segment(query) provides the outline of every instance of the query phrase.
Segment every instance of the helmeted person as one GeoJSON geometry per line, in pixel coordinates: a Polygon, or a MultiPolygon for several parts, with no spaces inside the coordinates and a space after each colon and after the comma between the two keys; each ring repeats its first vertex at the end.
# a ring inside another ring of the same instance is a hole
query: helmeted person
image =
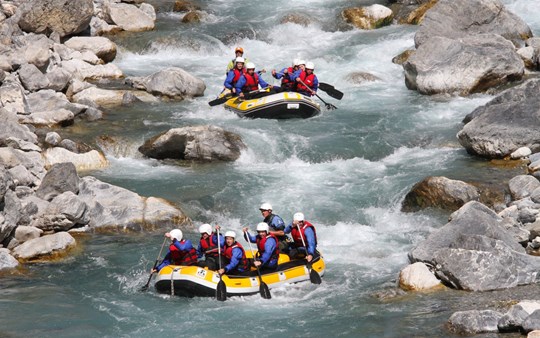
{"type": "Polygon", "coordinates": [[[203,267],[207,267],[211,270],[217,270],[219,266],[219,262],[218,259],[222,259],[219,256],[218,244],[222,248],[224,247],[225,241],[221,233],[218,240],[218,236],[216,232],[212,230],[211,224],[202,224],[198,229],[201,236],[197,251],[198,258],[202,258],[204,255],[204,260],[199,261],[197,265],[203,267]]]}
{"type": "Polygon", "coordinates": [[[302,94],[308,96],[312,96],[316,94],[318,87],[319,82],[314,72],[314,64],[311,62],[307,62],[305,65],[305,70],[298,75],[295,80],[297,83],[297,91],[302,94]]]}
{"type": "Polygon", "coordinates": [[[299,67],[299,59],[294,59],[291,67],[286,67],[278,72],[274,69],[272,71],[272,76],[277,79],[281,79],[281,91],[296,91],[296,83],[293,78],[294,74],[298,71],[299,67]]]}
{"type": "Polygon", "coordinates": [[[240,78],[237,83],[235,87],[239,97],[244,97],[248,93],[259,89],[259,85],[261,88],[265,88],[269,86],[269,84],[265,82],[259,74],[255,73],[255,65],[251,62],[246,63],[246,71],[240,78]]]}
{"type": "Polygon", "coordinates": [[[288,253],[291,259],[305,257],[308,262],[310,262],[315,258],[321,256],[317,250],[317,238],[315,228],[311,223],[306,220],[303,213],[298,212],[293,215],[293,222],[286,227],[284,232],[288,234],[290,233],[294,243],[294,248],[288,253]]]}
{"type": "Polygon", "coordinates": [[[237,94],[237,91],[235,87],[238,81],[246,71],[244,67],[244,65],[245,59],[241,57],[237,57],[235,61],[235,65],[233,69],[232,69],[228,72],[225,80],[224,83],[225,88],[229,89],[233,94],[237,94]]]}
{"type": "MultiPolygon", "coordinates": [[[[231,69],[232,70],[235,66],[236,59],[239,57],[243,57],[244,51],[242,47],[236,47],[235,50],[235,57],[228,63],[226,73],[227,75],[231,69]]],[[[248,62],[247,58],[244,58],[246,63],[247,62],[248,62]]]]}
{"type": "Polygon", "coordinates": [[[164,235],[172,240],[169,246],[169,251],[165,256],[162,262],[156,268],[151,271],[153,272],[161,270],[164,266],[171,265],[183,265],[187,266],[197,264],[197,252],[193,247],[191,241],[183,238],[183,232],[179,229],[174,229],[164,235]]]}
{"type": "Polygon", "coordinates": [[[258,255],[259,260],[254,260],[254,265],[262,269],[276,270],[279,256],[278,241],[276,237],[269,233],[269,227],[267,223],[262,222],[257,225],[256,229],[258,234],[256,236],[249,234],[247,226],[243,228],[244,234],[244,238],[251,243],[257,243],[258,255]]]}
{"type": "Polygon", "coordinates": [[[263,222],[269,225],[269,233],[274,235],[278,240],[278,245],[280,252],[288,252],[289,248],[289,243],[286,234],[284,233],[285,225],[284,221],[279,215],[273,214],[272,205],[269,203],[262,203],[259,209],[264,217],[263,222]]]}
{"type": "Polygon", "coordinates": [[[226,231],[225,234],[225,246],[222,254],[225,259],[225,266],[218,271],[219,274],[240,275],[249,274],[250,270],[250,265],[249,261],[246,256],[245,251],[241,244],[236,241],[236,233],[233,231],[226,231]]]}

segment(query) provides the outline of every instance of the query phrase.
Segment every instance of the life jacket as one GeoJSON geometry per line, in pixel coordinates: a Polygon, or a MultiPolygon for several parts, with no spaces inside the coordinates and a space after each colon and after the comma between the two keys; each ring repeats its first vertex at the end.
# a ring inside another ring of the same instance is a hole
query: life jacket
{"type": "Polygon", "coordinates": [[[245,91],[254,91],[258,89],[259,82],[259,78],[258,74],[254,72],[252,77],[251,74],[250,76],[247,72],[243,74],[246,79],[246,82],[243,88],[241,88],[245,91]]]}
{"type": "Polygon", "coordinates": [[[240,271],[247,271],[250,269],[250,265],[248,259],[246,258],[245,251],[241,244],[237,242],[233,242],[235,243],[231,246],[227,246],[226,244],[222,255],[230,261],[232,258],[232,253],[234,248],[240,248],[242,251],[242,258],[236,268],[240,271]]]}
{"type": "Polygon", "coordinates": [[[304,242],[303,244],[302,238],[303,238],[307,246],[307,242],[305,234],[305,230],[309,227],[313,230],[315,238],[315,244],[317,244],[317,238],[315,228],[312,224],[307,221],[304,221],[304,223],[302,227],[300,227],[300,231],[299,231],[297,226],[293,226],[291,230],[291,236],[294,242],[297,247],[304,247],[304,242]],[[302,236],[301,238],[300,233],[302,236]]]}
{"type": "Polygon", "coordinates": [[[307,87],[303,84],[299,82],[297,85],[297,89],[298,91],[311,92],[307,89],[313,89],[314,84],[315,74],[313,73],[309,75],[304,71],[300,74],[299,79],[300,77],[301,81],[304,82],[307,86],[307,87]]]}
{"type": "Polygon", "coordinates": [[[214,249],[217,249],[218,245],[218,244],[213,242],[213,236],[215,235],[211,234],[207,239],[204,239],[201,235],[200,243],[201,247],[204,252],[206,256],[210,256],[217,257],[218,255],[218,251],[214,252],[206,253],[206,251],[214,249]]]}
{"type": "MultiPolygon", "coordinates": [[[[173,243],[169,247],[172,263],[175,265],[187,265],[185,266],[193,265],[197,263],[197,251],[193,248],[187,252],[178,249],[173,243]]],[[[184,243],[185,241],[184,239],[179,243],[184,243]]]]}
{"type": "MultiPolygon", "coordinates": [[[[270,228],[274,231],[276,230],[272,223],[273,220],[276,215],[272,214],[269,215],[262,221],[268,224],[270,228]]],[[[276,236],[276,238],[280,241],[282,241],[286,239],[286,236],[276,236]]]]}
{"type": "Polygon", "coordinates": [[[275,235],[271,234],[266,235],[268,236],[263,237],[257,236],[257,244],[259,257],[261,257],[263,254],[265,250],[265,244],[268,238],[271,237],[275,240],[276,244],[276,247],[274,251],[271,255],[271,256],[270,260],[279,258],[279,246],[278,244],[279,242],[275,235]]]}
{"type": "Polygon", "coordinates": [[[287,74],[283,74],[283,76],[281,79],[281,86],[288,91],[292,91],[295,84],[296,83],[292,80],[291,76],[294,72],[294,71],[293,67],[288,67],[288,71],[287,74]]]}
{"type": "Polygon", "coordinates": [[[233,69],[234,73],[234,79],[233,77],[232,82],[233,88],[234,86],[243,74],[247,73],[246,72],[245,68],[241,68],[243,69],[241,71],[236,68],[233,69]]]}

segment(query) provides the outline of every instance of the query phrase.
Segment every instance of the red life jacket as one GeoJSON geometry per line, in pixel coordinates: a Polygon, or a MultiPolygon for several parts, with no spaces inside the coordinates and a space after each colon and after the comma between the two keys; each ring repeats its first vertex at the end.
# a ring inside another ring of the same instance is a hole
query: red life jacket
{"type": "Polygon", "coordinates": [[[254,91],[258,89],[259,82],[259,78],[257,73],[253,73],[253,76],[250,75],[246,72],[244,75],[245,79],[246,77],[246,82],[243,88],[242,89],[246,91],[254,91]]]}
{"type": "Polygon", "coordinates": [[[312,228],[315,238],[315,244],[317,244],[317,238],[315,228],[312,224],[307,221],[302,222],[304,223],[302,227],[300,227],[300,231],[299,231],[297,226],[293,226],[291,230],[291,236],[294,242],[297,247],[304,247],[304,245],[302,239],[303,238],[307,246],[307,240],[305,235],[305,231],[308,227],[312,228]],[[301,232],[302,238],[300,235],[301,232]]]}
{"type": "Polygon", "coordinates": [[[243,69],[241,71],[236,68],[233,69],[235,75],[232,81],[233,88],[234,86],[243,74],[247,73],[246,72],[245,68],[241,68],[243,69]]]}
{"type": "Polygon", "coordinates": [[[291,80],[291,76],[293,73],[294,72],[293,67],[289,67],[287,70],[289,71],[285,74],[283,74],[283,76],[281,80],[281,85],[284,86],[289,86],[294,82],[291,80]]]}
{"type": "Polygon", "coordinates": [[[271,258],[269,259],[275,259],[279,258],[279,249],[278,240],[276,236],[272,234],[268,234],[267,236],[263,237],[257,236],[257,244],[259,257],[260,257],[264,254],[265,250],[265,244],[268,238],[271,237],[275,240],[276,244],[274,252],[271,254],[271,258]]]}
{"type": "MultiPolygon", "coordinates": [[[[172,264],[177,265],[187,265],[185,266],[193,265],[197,263],[197,251],[193,248],[188,251],[182,251],[177,248],[174,244],[170,244],[169,248],[171,256],[172,264]]],[[[184,244],[185,239],[179,242],[184,244]]]]}
{"type": "Polygon", "coordinates": [[[204,239],[201,235],[200,243],[201,247],[203,250],[206,256],[211,256],[216,257],[218,256],[218,252],[212,252],[206,253],[206,251],[214,249],[217,249],[217,244],[213,242],[213,238],[214,234],[212,234],[206,239],[204,239]]]}
{"type": "Polygon", "coordinates": [[[304,71],[303,70],[299,77],[303,83],[304,82],[307,86],[307,87],[303,85],[300,81],[297,85],[297,90],[300,91],[309,92],[308,87],[313,90],[314,84],[313,84],[315,77],[314,73],[313,73],[309,75],[304,71]]]}
{"type": "Polygon", "coordinates": [[[242,258],[239,263],[236,269],[244,271],[248,271],[250,269],[250,265],[248,259],[246,258],[245,251],[240,243],[236,242],[234,242],[232,246],[227,246],[226,244],[222,255],[230,261],[232,258],[232,253],[234,248],[240,248],[242,251],[242,258]]]}

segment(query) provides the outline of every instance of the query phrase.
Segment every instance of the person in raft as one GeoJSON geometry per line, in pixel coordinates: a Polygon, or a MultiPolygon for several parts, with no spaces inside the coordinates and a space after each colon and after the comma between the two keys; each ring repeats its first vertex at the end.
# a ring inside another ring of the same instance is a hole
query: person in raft
{"type": "Polygon", "coordinates": [[[241,244],[236,241],[236,233],[233,231],[226,231],[225,234],[225,246],[222,255],[225,259],[225,266],[217,271],[221,275],[225,274],[232,275],[245,275],[249,274],[250,270],[250,266],[249,261],[246,256],[245,251],[241,244]]]}
{"type": "Polygon", "coordinates": [[[267,223],[261,222],[256,226],[257,236],[249,234],[247,226],[243,228],[244,234],[244,238],[251,243],[257,243],[258,253],[257,252],[258,260],[253,261],[255,266],[266,270],[276,270],[279,256],[278,240],[275,235],[269,233],[269,227],[267,223]]]}
{"type": "Polygon", "coordinates": [[[289,249],[289,242],[287,237],[284,232],[285,224],[283,220],[280,216],[273,213],[272,206],[270,203],[262,203],[259,209],[262,214],[264,218],[263,221],[269,225],[269,233],[274,235],[278,239],[278,243],[279,251],[283,253],[287,253],[289,249]]]}
{"type": "Polygon", "coordinates": [[[311,223],[306,220],[303,213],[298,212],[293,215],[293,222],[285,228],[285,235],[290,233],[294,242],[293,245],[293,249],[290,250],[289,255],[291,259],[305,258],[309,262],[320,256],[319,252],[317,250],[317,240],[315,228],[311,223]]]}
{"type": "Polygon", "coordinates": [[[197,265],[201,267],[207,267],[211,270],[217,270],[220,265],[218,259],[222,259],[219,255],[218,242],[223,251],[225,241],[222,235],[220,233],[218,241],[218,236],[216,232],[212,230],[211,224],[202,224],[198,230],[201,235],[199,243],[197,250],[197,255],[200,260],[204,255],[204,259],[199,261],[197,265]]]}
{"type": "Polygon", "coordinates": [[[160,271],[164,267],[168,265],[193,265],[197,263],[197,253],[195,249],[194,249],[190,240],[183,239],[183,232],[179,229],[174,229],[164,235],[166,237],[171,239],[171,243],[169,246],[169,251],[165,256],[162,262],[156,268],[151,270],[152,273],[160,271]]]}

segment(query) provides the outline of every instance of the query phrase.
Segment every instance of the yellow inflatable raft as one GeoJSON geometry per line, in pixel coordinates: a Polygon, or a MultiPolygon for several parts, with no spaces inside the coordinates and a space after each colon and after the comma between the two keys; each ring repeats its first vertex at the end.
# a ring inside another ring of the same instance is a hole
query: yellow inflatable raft
{"type": "MultiPolygon", "coordinates": [[[[155,283],[155,287],[158,292],[187,297],[215,297],[217,285],[220,280],[218,272],[195,266],[184,266],[170,265],[162,268],[157,276],[155,283]]],[[[310,273],[306,265],[306,260],[290,260],[287,255],[280,254],[277,271],[266,273],[262,270],[262,278],[264,283],[266,283],[269,289],[279,287],[285,284],[306,281],[310,281],[310,273]]],[[[231,296],[250,295],[259,293],[260,289],[260,282],[256,271],[253,267],[250,276],[223,275],[222,278],[226,286],[226,292],[227,296],[231,296]]],[[[322,277],[325,271],[325,264],[322,255],[312,263],[312,268],[322,277]]],[[[251,258],[251,252],[247,251],[245,255],[251,258]]]]}

